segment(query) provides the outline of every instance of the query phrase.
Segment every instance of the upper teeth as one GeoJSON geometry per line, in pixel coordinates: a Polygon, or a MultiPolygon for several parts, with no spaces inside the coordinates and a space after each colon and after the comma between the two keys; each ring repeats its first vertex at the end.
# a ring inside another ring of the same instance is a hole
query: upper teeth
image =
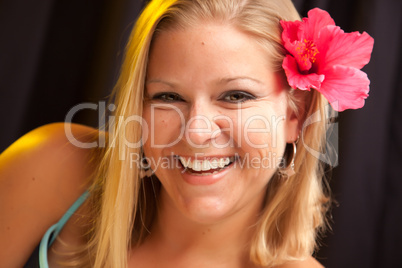
{"type": "Polygon", "coordinates": [[[196,171],[207,171],[213,169],[222,168],[229,164],[230,162],[234,160],[233,157],[214,158],[210,159],[199,160],[193,159],[195,160],[188,159],[181,157],[179,157],[180,160],[182,164],[185,168],[190,168],[196,171]]]}

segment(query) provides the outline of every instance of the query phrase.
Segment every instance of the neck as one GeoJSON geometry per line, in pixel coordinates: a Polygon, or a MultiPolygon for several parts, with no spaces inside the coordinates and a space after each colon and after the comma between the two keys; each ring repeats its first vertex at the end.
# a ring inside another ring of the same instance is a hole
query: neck
{"type": "Polygon", "coordinates": [[[158,253],[176,263],[189,263],[193,265],[201,260],[203,265],[209,264],[216,268],[216,263],[227,264],[227,267],[249,267],[249,246],[255,227],[261,207],[262,200],[255,200],[255,205],[244,208],[240,208],[233,213],[217,221],[206,223],[200,223],[188,218],[175,208],[168,198],[166,193],[162,189],[161,194],[161,200],[156,221],[153,227],[147,243],[152,244],[155,250],[160,249],[158,253]]]}

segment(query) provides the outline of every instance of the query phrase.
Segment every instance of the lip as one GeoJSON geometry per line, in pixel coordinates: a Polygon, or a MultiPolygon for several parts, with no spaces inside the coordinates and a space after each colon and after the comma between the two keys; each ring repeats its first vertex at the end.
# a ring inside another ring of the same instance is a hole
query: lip
{"type": "MultiPolygon", "coordinates": [[[[191,185],[199,186],[206,185],[210,185],[216,183],[224,178],[227,174],[229,172],[234,168],[234,163],[238,160],[236,157],[234,162],[233,162],[225,168],[216,173],[206,175],[187,172],[184,167],[180,164],[180,165],[179,169],[182,177],[185,182],[191,185]]],[[[197,158],[185,156],[180,156],[188,159],[194,159],[201,160],[218,158],[231,157],[229,156],[219,156],[216,155],[212,156],[208,156],[200,158],[197,157],[197,158]]]]}

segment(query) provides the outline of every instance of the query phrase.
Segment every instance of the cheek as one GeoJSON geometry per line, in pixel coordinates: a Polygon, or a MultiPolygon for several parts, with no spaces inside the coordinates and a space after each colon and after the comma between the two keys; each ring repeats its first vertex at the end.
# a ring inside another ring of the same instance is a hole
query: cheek
{"type": "Polygon", "coordinates": [[[264,110],[260,110],[260,113],[256,113],[243,119],[241,123],[242,133],[242,141],[248,146],[252,148],[262,149],[265,148],[276,148],[283,145],[284,141],[285,129],[285,116],[281,116],[273,114],[268,113],[264,110]],[[262,114],[263,111],[266,114],[262,114]]]}
{"type": "Polygon", "coordinates": [[[146,127],[143,132],[143,140],[144,146],[152,149],[155,148],[159,148],[168,146],[172,146],[180,140],[182,129],[182,118],[180,110],[168,109],[160,109],[147,106],[144,110],[143,116],[146,123],[146,127]]]}

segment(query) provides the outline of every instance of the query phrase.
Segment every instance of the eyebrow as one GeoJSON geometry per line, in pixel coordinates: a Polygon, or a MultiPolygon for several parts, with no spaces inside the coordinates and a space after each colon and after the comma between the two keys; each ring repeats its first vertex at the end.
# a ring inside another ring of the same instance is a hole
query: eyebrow
{"type": "Polygon", "coordinates": [[[147,85],[153,83],[160,83],[168,85],[172,87],[174,87],[175,84],[164,80],[158,79],[149,79],[151,80],[147,80],[145,81],[145,85],[147,85]]]}
{"type": "Polygon", "coordinates": [[[238,77],[227,77],[219,79],[218,83],[221,84],[226,84],[234,81],[241,80],[248,80],[254,82],[258,84],[264,84],[259,80],[251,77],[245,76],[240,76],[238,77]]]}
{"type": "MultiPolygon", "coordinates": [[[[240,76],[238,77],[227,77],[221,78],[217,80],[217,84],[226,84],[234,81],[241,80],[246,80],[251,81],[258,84],[263,84],[262,82],[257,79],[255,79],[251,77],[244,76],[240,76]]],[[[145,81],[145,84],[158,83],[166,84],[167,85],[173,87],[175,86],[175,83],[170,82],[160,79],[155,78],[157,79],[152,79],[145,81]]]]}

